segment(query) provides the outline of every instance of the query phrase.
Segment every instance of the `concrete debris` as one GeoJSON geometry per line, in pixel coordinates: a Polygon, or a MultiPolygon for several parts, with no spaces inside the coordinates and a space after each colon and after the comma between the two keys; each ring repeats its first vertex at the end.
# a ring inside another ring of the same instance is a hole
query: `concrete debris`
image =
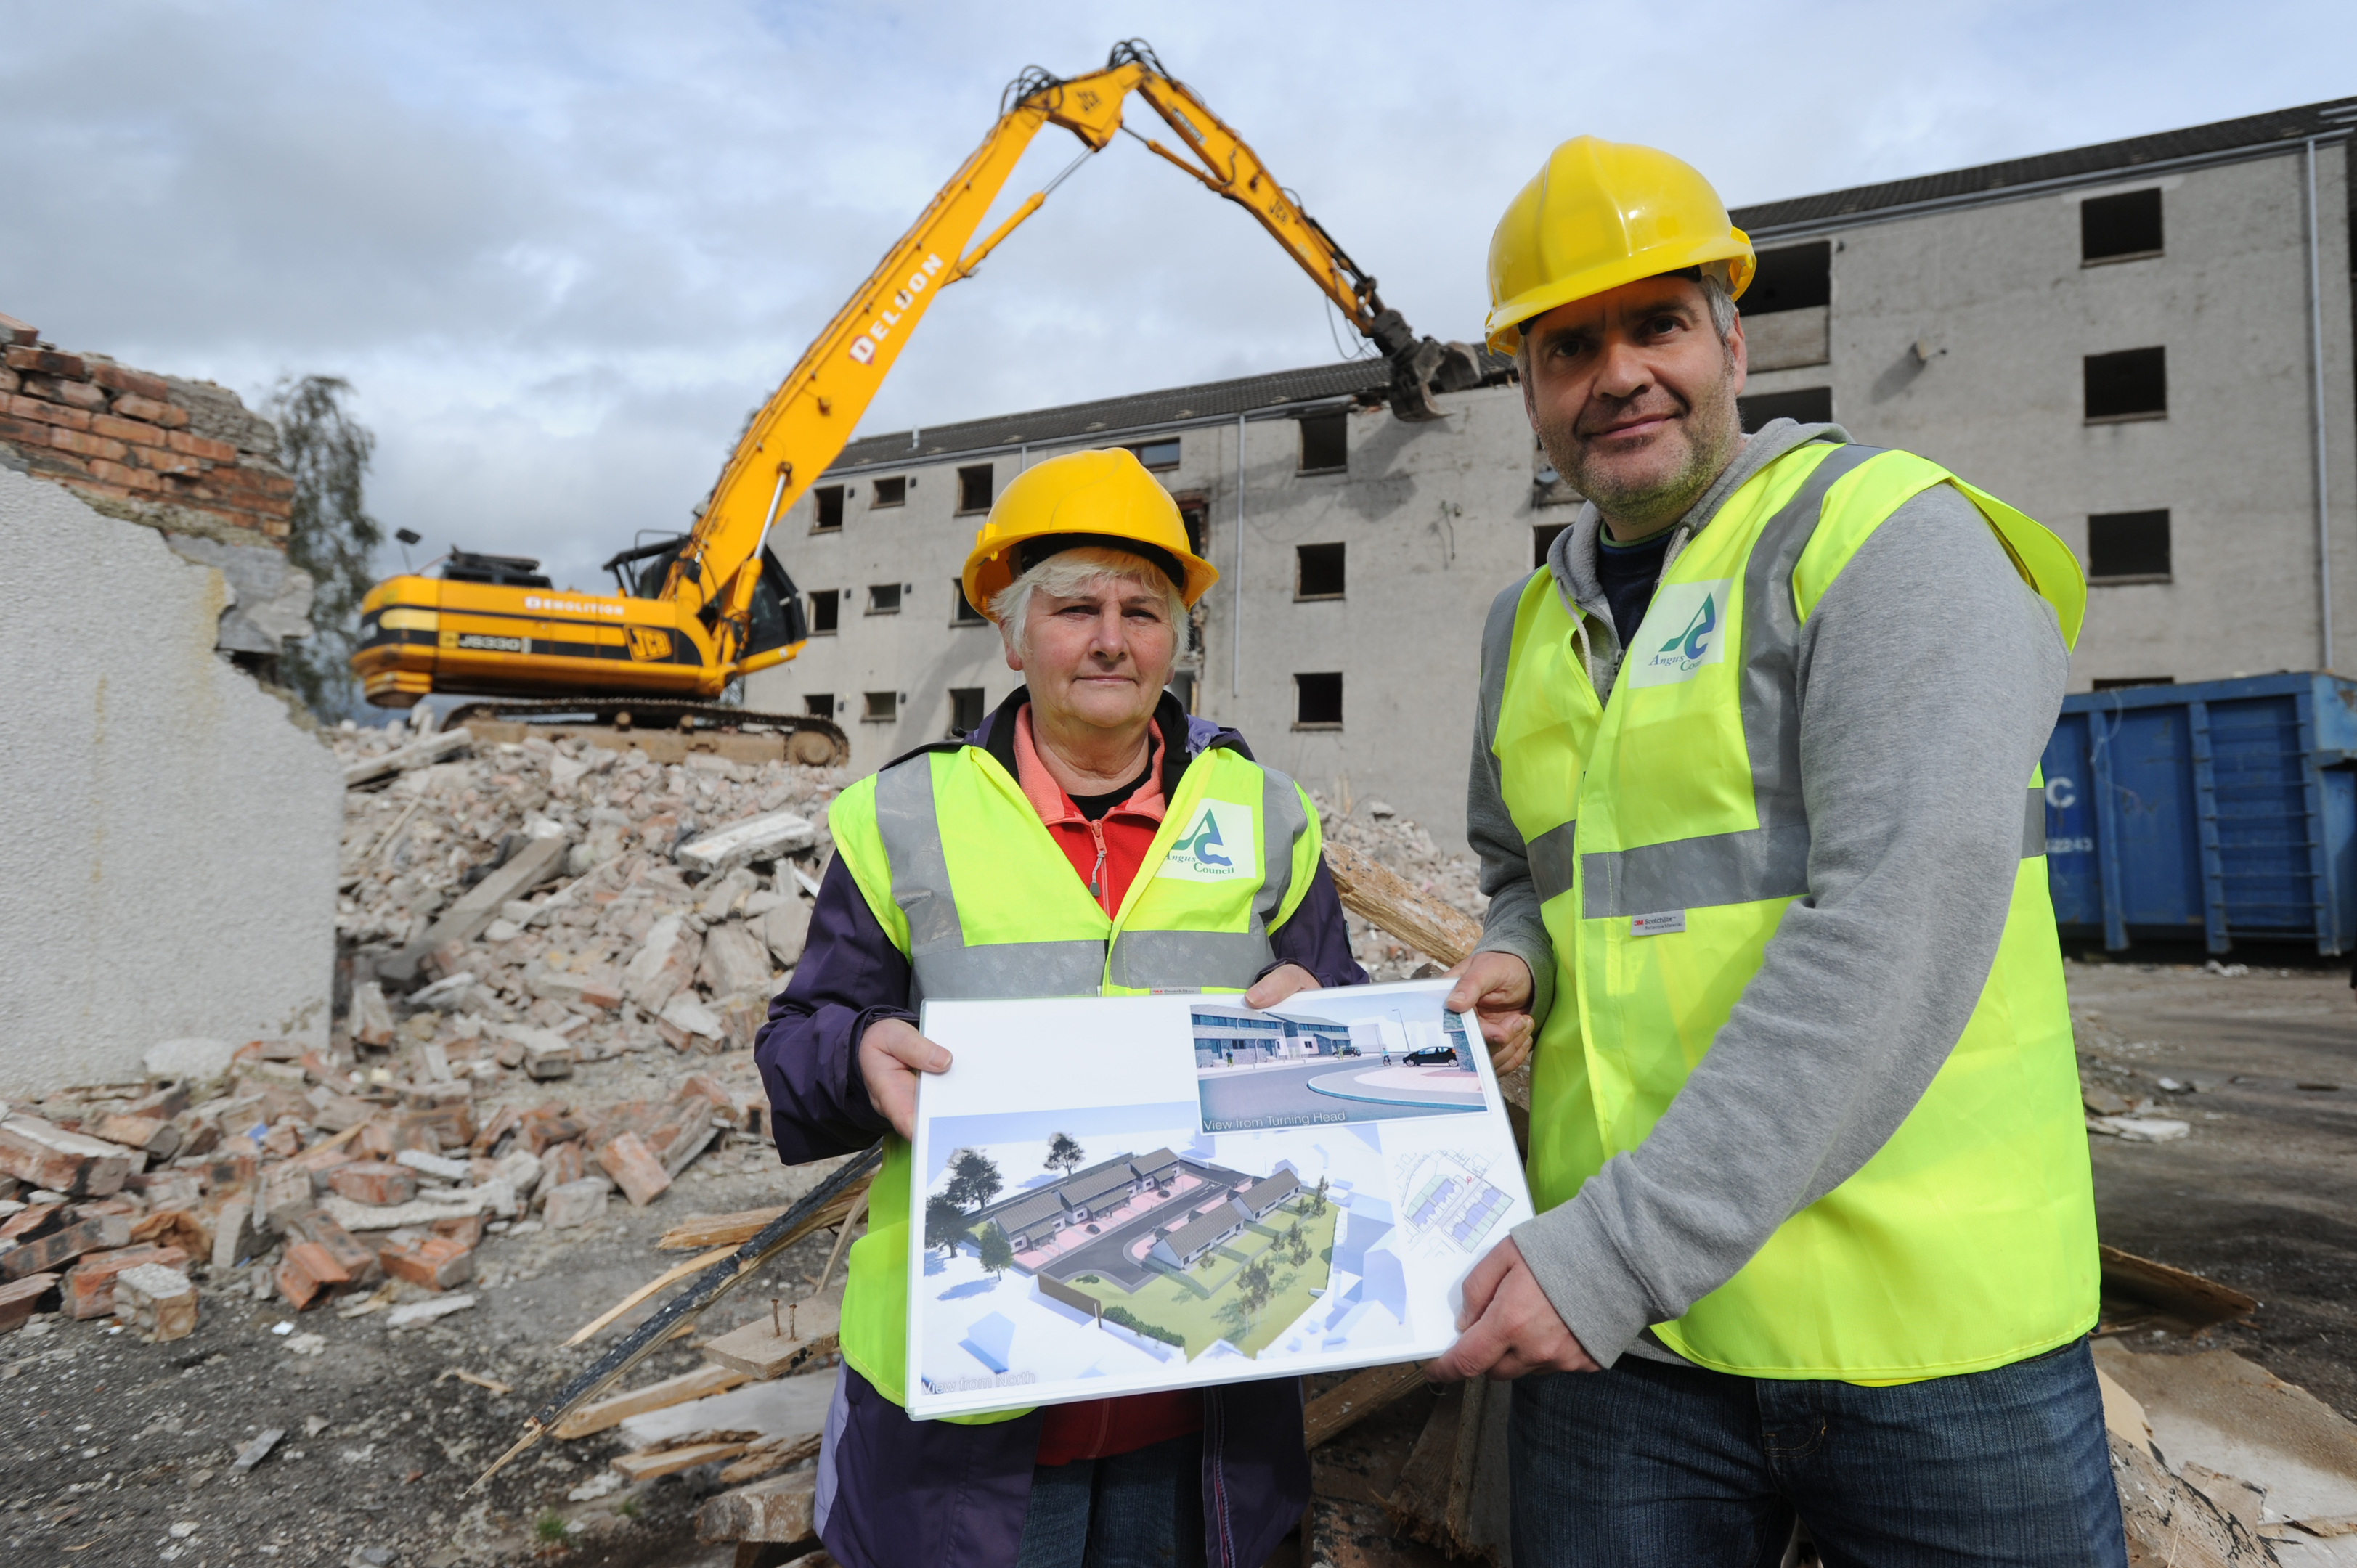
{"type": "Polygon", "coordinates": [[[241,1450],[231,1466],[232,1471],[242,1474],[251,1471],[264,1460],[285,1435],[285,1430],[273,1428],[263,1431],[241,1450]]]}
{"type": "Polygon", "coordinates": [[[469,1293],[411,1304],[393,1309],[386,1316],[386,1326],[389,1331],[395,1331],[426,1323],[473,1307],[477,1298],[469,1293]]]}
{"type": "Polygon", "coordinates": [[[2188,1138],[2192,1129],[2186,1121],[2149,1116],[2103,1115],[2087,1117],[2085,1124],[2091,1133],[2117,1137],[2126,1142],[2160,1143],[2188,1138]]]}
{"type": "Polygon", "coordinates": [[[792,811],[779,811],[739,822],[683,845],[676,855],[680,864],[711,877],[756,861],[774,861],[808,849],[816,842],[816,831],[810,820],[792,811]]]}

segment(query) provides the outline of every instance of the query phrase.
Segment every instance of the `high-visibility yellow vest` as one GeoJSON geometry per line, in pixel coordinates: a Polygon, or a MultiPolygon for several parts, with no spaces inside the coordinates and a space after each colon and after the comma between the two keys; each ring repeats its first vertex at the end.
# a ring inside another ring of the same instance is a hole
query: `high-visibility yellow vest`
{"type": "MultiPolygon", "coordinates": [[[[1665,572],[1609,693],[1599,703],[1575,638],[1577,616],[1543,568],[1495,612],[1491,639],[1508,649],[1493,742],[1505,802],[1523,836],[1556,957],[1556,995],[1534,1054],[1530,1182],[1541,1210],[1569,1200],[1611,1155],[1641,1144],[1730,1015],[1790,902],[1806,896],[1810,827],[1801,792],[1793,663],[1802,623],[1865,539],[1907,499],[1943,482],[1970,499],[2073,643],[2084,611],[2084,580],[2068,547],[2027,516],[1913,454],[1811,443],[1770,463],[1733,494],[1665,572]]],[[[1890,1141],[1845,1183],[1785,1222],[1736,1276],[1654,1332],[1700,1366],[1752,1376],[1894,1381],[1986,1369],[2069,1342],[2096,1321],[2098,1263],[2088,1151],[2044,853],[2042,794],[2034,774],[2024,795],[2024,845],[1998,952],[1977,1004],[1947,1061],[1890,1141]]]]}
{"type": "MultiPolygon", "coordinates": [[[[845,789],[829,809],[835,850],[876,918],[912,966],[911,1008],[926,998],[1010,998],[1247,989],[1273,959],[1268,932],[1288,919],[1309,889],[1322,853],[1318,816],[1297,784],[1228,748],[1207,749],[1189,763],[1117,915],[1105,915],[1015,779],[985,748],[970,746],[914,756],[845,789]]],[[[894,1402],[904,1405],[911,1155],[907,1142],[887,1134],[885,1158],[869,1192],[869,1232],[850,1248],[840,1343],[845,1360],[894,1402]]],[[[1016,1418],[1017,1411],[948,1419],[977,1424],[1016,1418]]]]}

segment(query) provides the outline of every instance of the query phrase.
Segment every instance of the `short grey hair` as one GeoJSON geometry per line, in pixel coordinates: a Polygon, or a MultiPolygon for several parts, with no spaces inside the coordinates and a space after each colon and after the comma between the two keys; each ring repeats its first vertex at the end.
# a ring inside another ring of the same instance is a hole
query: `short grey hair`
{"type": "Polygon", "coordinates": [[[1183,596],[1160,568],[1138,555],[1103,546],[1082,546],[1058,552],[1028,569],[990,600],[989,609],[1007,645],[1019,656],[1028,659],[1029,650],[1026,636],[1028,602],[1035,593],[1044,592],[1052,596],[1074,596],[1088,586],[1107,579],[1133,582],[1160,593],[1173,628],[1184,625],[1189,612],[1183,596]]]}

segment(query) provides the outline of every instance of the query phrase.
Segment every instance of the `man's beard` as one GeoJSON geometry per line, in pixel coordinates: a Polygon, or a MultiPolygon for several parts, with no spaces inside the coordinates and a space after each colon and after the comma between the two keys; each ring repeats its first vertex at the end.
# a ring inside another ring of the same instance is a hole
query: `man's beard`
{"type": "Polygon", "coordinates": [[[1641,534],[1652,532],[1682,518],[1727,466],[1740,436],[1730,359],[1727,373],[1695,403],[1682,403],[1684,417],[1675,423],[1686,444],[1683,458],[1670,473],[1634,482],[1617,480],[1599,463],[1593,472],[1586,462],[1588,444],[1566,424],[1540,423],[1540,443],[1558,474],[1613,521],[1631,526],[1641,534]]]}

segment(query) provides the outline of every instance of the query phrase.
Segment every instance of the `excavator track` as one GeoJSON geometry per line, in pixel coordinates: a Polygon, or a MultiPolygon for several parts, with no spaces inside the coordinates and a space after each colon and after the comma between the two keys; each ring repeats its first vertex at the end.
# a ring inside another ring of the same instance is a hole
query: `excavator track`
{"type": "Polygon", "coordinates": [[[641,749],[657,763],[677,763],[697,752],[745,763],[784,761],[822,768],[847,765],[851,749],[845,731],[830,720],[811,715],[760,713],[721,704],[626,697],[551,701],[475,701],[452,709],[442,721],[445,729],[464,725],[480,742],[513,744],[533,736],[552,740],[572,738],[609,749],[641,749]]]}

